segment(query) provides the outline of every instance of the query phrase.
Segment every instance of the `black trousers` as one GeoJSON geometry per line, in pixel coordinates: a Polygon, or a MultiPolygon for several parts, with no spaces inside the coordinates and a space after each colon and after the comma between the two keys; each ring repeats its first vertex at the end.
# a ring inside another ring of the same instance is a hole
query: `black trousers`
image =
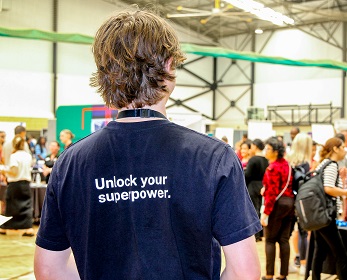
{"type": "MultiPolygon", "coordinates": [[[[263,186],[261,181],[251,181],[247,186],[250,197],[255,209],[257,213],[259,218],[260,218],[260,210],[262,203],[262,197],[260,193],[260,191],[263,186]]],[[[255,236],[257,238],[261,237],[263,235],[261,230],[260,232],[256,233],[255,236]]]]}
{"type": "Polygon", "coordinates": [[[336,273],[339,279],[340,280],[347,280],[347,253],[336,225],[335,219],[328,225],[328,226],[316,231],[314,231],[315,241],[314,251],[312,263],[312,280],[319,280],[321,279],[320,275],[322,271],[323,262],[327,256],[330,250],[332,252],[335,258],[336,262],[336,273]]]}
{"type": "Polygon", "coordinates": [[[30,186],[30,182],[22,180],[24,181],[12,182],[9,183],[6,192],[6,207],[5,216],[12,216],[13,218],[2,225],[1,228],[6,229],[27,229],[32,227],[32,222],[33,214],[31,193],[30,186]]]}
{"type": "Polygon", "coordinates": [[[274,208],[269,217],[268,226],[264,228],[266,240],[265,244],[266,262],[266,275],[274,275],[274,270],[276,254],[276,242],[279,243],[281,264],[280,273],[281,275],[286,276],[288,275],[288,271],[290,252],[290,248],[289,241],[291,230],[292,221],[294,214],[294,198],[286,197],[281,197],[275,204],[274,208]]]}

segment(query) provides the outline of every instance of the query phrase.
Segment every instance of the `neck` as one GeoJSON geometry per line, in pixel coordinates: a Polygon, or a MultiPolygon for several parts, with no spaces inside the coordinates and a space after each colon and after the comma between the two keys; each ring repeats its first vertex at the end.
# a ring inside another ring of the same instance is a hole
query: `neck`
{"type": "Polygon", "coordinates": [[[69,141],[65,143],[65,148],[69,146],[72,142],[73,141],[69,141]]]}
{"type": "MultiPolygon", "coordinates": [[[[148,109],[153,110],[159,112],[165,116],[166,116],[166,106],[167,98],[165,98],[153,105],[149,106],[147,105],[142,107],[142,109],[148,109]]],[[[134,117],[131,117],[127,118],[117,119],[117,122],[139,122],[157,120],[161,120],[161,118],[148,118],[134,117]]],[[[118,110],[120,112],[125,110],[129,110],[136,109],[132,106],[130,105],[126,107],[124,107],[118,110]]]]}
{"type": "Polygon", "coordinates": [[[330,159],[337,162],[338,161],[340,160],[338,159],[336,154],[332,154],[330,157],[330,159]]]}

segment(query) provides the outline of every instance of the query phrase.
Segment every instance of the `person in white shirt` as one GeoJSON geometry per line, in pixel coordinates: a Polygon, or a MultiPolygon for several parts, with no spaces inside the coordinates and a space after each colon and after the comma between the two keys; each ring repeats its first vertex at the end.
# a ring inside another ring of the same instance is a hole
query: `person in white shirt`
{"type": "MultiPolygon", "coordinates": [[[[10,161],[10,157],[13,152],[13,150],[12,141],[6,141],[3,146],[2,152],[3,162],[6,165],[8,165],[10,161]]],[[[14,132],[15,135],[19,135],[21,137],[25,140],[26,138],[26,128],[23,126],[20,125],[15,127],[14,132]]],[[[30,154],[31,156],[31,152],[29,147],[26,141],[24,141],[24,151],[30,154]]]]}
{"type": "Polygon", "coordinates": [[[1,226],[0,234],[6,234],[6,229],[21,229],[25,230],[22,236],[34,236],[34,231],[32,227],[32,204],[30,187],[31,175],[31,165],[32,159],[31,155],[24,150],[25,139],[18,135],[16,135],[13,140],[13,152],[10,156],[9,162],[7,166],[3,165],[0,166],[1,173],[7,176],[8,185],[6,193],[6,205],[5,216],[12,216],[12,218],[1,226]]]}

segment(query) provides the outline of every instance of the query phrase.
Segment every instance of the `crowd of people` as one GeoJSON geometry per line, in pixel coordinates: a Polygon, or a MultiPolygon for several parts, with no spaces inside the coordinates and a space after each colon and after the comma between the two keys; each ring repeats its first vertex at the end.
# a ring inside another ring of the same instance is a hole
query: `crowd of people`
{"type": "MultiPolygon", "coordinates": [[[[47,151],[45,138],[40,138],[34,146],[25,142],[25,128],[20,126],[15,128],[15,137],[8,142],[3,142],[4,136],[0,131],[1,151],[1,178],[7,184],[5,215],[14,217],[1,226],[0,234],[6,234],[6,229],[25,229],[24,236],[33,236],[30,186],[33,157],[38,161],[45,161],[43,172],[49,178],[40,226],[36,240],[34,267],[36,279],[169,279],[272,280],[275,274],[276,244],[280,245],[280,266],[278,279],[286,279],[289,272],[290,256],[289,238],[293,235],[297,253],[294,260],[304,268],[309,233],[297,226],[294,210],[293,168],[300,166],[306,171],[321,168],[326,160],[332,160],[324,169],[323,183],[325,193],[338,205],[338,197],[347,195],[343,185],[347,172],[341,162],[346,156],[344,141],[337,137],[330,138],[320,149],[318,162],[312,155],[313,143],[311,138],[296,128],[291,130],[292,144],[286,147],[281,137],[271,137],[264,142],[260,139],[248,140],[246,134],[236,147],[236,152],[227,144],[170,122],[166,116],[166,105],[175,87],[175,70],[185,60],[175,31],[165,20],[150,12],[136,9],[111,16],[98,30],[93,45],[96,70],[91,79],[91,85],[96,87],[107,106],[118,109],[117,119],[98,131],[72,145],[73,133],[68,130],[61,131],[59,138],[67,150],[59,156],[59,142],[51,142],[47,151]],[[261,242],[265,236],[266,274],[262,278],[255,242],[261,242]],[[225,254],[226,268],[221,272],[221,248],[225,254]]],[[[316,239],[312,267],[312,280],[320,279],[322,264],[329,250],[336,258],[336,273],[340,280],[347,280],[347,261],[346,252],[335,222],[339,211],[335,210],[332,222],[326,227],[310,233],[316,239]]]]}
{"type": "MultiPolygon", "coordinates": [[[[314,238],[314,251],[311,268],[312,272],[312,279],[320,279],[323,263],[328,253],[332,252],[336,260],[336,273],[340,279],[347,279],[347,260],[346,249],[337,228],[336,219],[347,219],[346,210],[346,203],[341,202],[347,193],[346,185],[342,183],[346,180],[347,170],[345,144],[347,144],[345,136],[346,132],[337,134],[332,138],[328,139],[325,144],[320,146],[319,152],[317,152],[317,144],[309,134],[300,132],[299,127],[295,127],[290,130],[291,142],[286,145],[281,137],[272,137],[263,142],[259,139],[251,140],[246,137],[238,144],[239,150],[238,154],[244,171],[246,184],[253,203],[264,229],[266,261],[266,275],[262,279],[273,279],[275,273],[276,243],[278,243],[280,252],[280,261],[279,276],[275,279],[286,279],[290,269],[294,264],[299,270],[300,275],[306,275],[306,262],[309,238],[314,238]],[[294,179],[294,170],[299,167],[305,173],[312,171],[319,170],[328,160],[332,162],[324,168],[323,184],[326,196],[331,198],[336,207],[332,221],[329,226],[315,231],[312,234],[301,227],[295,214],[294,205],[296,191],[299,187],[294,179]],[[293,265],[290,264],[290,237],[292,241],[292,249],[295,253],[293,265]]],[[[256,241],[262,241],[261,233],[256,233],[256,241]]]]}
{"type": "MultiPolygon", "coordinates": [[[[32,227],[33,219],[33,210],[30,186],[34,176],[40,176],[47,184],[53,166],[60,154],[60,145],[58,141],[51,141],[47,150],[46,137],[39,137],[37,140],[31,137],[27,137],[25,126],[18,125],[14,130],[15,137],[6,142],[6,131],[0,131],[0,181],[1,185],[0,200],[0,214],[11,217],[13,217],[0,227],[0,234],[6,234],[8,230],[23,230],[23,236],[27,236],[31,237],[35,235],[32,227]]],[[[65,148],[71,145],[74,136],[70,130],[65,129],[61,131],[60,139],[65,148]]]]}

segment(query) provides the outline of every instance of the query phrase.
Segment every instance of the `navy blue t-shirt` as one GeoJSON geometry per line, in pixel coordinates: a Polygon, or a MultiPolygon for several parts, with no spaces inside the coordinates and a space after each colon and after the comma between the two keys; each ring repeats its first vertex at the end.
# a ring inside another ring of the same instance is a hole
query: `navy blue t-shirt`
{"type": "Polygon", "coordinates": [[[168,280],[187,279],[212,279],[213,267],[213,237],[223,246],[237,242],[253,235],[261,229],[258,218],[246,189],[243,172],[239,161],[231,148],[220,141],[164,120],[155,120],[146,122],[128,123],[111,122],[104,128],[76,143],[62,154],[54,166],[48,186],[39,230],[36,241],[37,245],[48,250],[57,251],[72,248],[81,279],[164,279],[168,280]]]}

